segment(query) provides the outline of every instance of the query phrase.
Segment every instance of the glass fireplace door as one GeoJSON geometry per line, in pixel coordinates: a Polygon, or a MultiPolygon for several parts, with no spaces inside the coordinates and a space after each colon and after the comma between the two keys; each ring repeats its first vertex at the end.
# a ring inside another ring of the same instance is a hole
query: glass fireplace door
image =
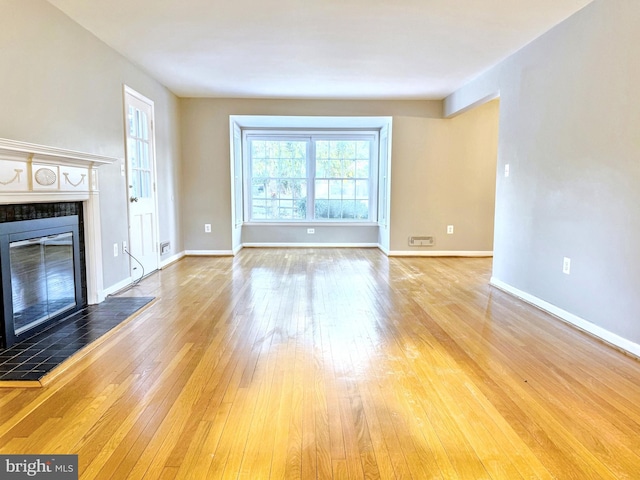
{"type": "Polygon", "coordinates": [[[16,337],[55,316],[76,306],[76,297],[73,236],[72,231],[43,237],[11,242],[9,246],[10,254],[14,332],[16,337]]]}

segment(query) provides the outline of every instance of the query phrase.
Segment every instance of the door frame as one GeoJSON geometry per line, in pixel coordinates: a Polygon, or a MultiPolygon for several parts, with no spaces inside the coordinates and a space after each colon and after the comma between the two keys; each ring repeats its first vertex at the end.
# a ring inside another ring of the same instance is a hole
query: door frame
{"type": "MultiPolygon", "coordinates": [[[[156,268],[153,271],[145,272],[145,276],[160,269],[159,232],[157,180],[156,144],[155,125],[155,110],[154,101],[143,95],[127,85],[123,83],[123,117],[125,157],[124,162],[125,192],[125,199],[127,207],[127,251],[130,251],[131,241],[131,219],[129,195],[129,162],[127,137],[128,119],[128,111],[127,94],[146,104],[150,107],[151,112],[151,116],[150,120],[151,124],[150,138],[152,147],[152,154],[150,160],[153,172],[152,177],[152,183],[154,224],[153,230],[155,245],[156,268]]],[[[133,274],[132,270],[133,266],[132,260],[129,256],[129,274],[133,280],[133,274]]]]}

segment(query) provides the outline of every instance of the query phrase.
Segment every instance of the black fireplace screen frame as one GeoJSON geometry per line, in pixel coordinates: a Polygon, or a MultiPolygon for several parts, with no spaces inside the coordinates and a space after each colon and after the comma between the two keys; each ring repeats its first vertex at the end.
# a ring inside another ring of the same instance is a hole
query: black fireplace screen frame
{"type": "Polygon", "coordinates": [[[1,316],[0,320],[2,337],[1,341],[2,347],[6,348],[39,332],[56,322],[84,307],[84,302],[82,286],[80,245],[79,218],[77,214],[67,216],[0,223],[0,282],[2,286],[1,306],[0,311],[1,316]],[[20,334],[16,334],[14,327],[14,320],[10,256],[10,243],[35,238],[52,236],[65,233],[72,233],[75,306],[63,312],[44,321],[33,328],[20,334]]]}

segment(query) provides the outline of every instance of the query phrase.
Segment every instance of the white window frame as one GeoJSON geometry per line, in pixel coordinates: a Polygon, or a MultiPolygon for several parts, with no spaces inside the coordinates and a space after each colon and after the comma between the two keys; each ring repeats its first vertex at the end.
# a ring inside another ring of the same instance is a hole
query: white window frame
{"type": "Polygon", "coordinates": [[[376,224],[378,217],[378,192],[379,186],[378,177],[379,165],[380,131],[376,129],[365,129],[312,130],[286,129],[242,129],[243,158],[242,162],[244,179],[242,199],[244,207],[243,211],[244,223],[253,225],[264,224],[316,224],[365,225],[376,224]],[[249,145],[251,140],[307,140],[306,176],[307,180],[307,198],[306,219],[251,219],[252,206],[251,189],[252,178],[250,149],[249,145]],[[319,140],[366,140],[371,141],[369,183],[369,218],[360,220],[356,219],[315,218],[315,199],[316,164],[315,143],[319,140]]]}

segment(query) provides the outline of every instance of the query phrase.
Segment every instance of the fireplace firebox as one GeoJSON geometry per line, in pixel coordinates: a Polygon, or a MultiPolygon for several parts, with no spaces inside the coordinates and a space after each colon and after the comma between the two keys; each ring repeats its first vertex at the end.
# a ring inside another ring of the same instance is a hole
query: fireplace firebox
{"type": "Polygon", "coordinates": [[[2,288],[1,322],[2,326],[2,346],[6,348],[17,342],[29,337],[78,310],[86,305],[86,297],[83,293],[80,223],[78,214],[58,217],[37,219],[0,223],[0,272],[2,288]]]}

